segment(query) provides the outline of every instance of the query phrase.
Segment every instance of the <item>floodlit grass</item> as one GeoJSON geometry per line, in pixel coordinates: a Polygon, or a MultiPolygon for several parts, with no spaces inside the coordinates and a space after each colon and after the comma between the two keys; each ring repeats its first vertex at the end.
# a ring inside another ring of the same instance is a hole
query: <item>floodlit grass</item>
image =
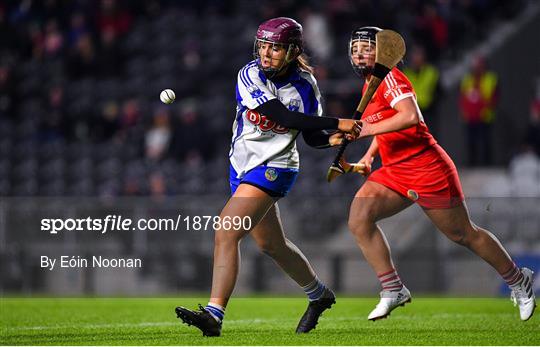
{"type": "Polygon", "coordinates": [[[393,312],[389,319],[373,322],[367,320],[366,316],[377,302],[377,298],[338,298],[337,304],[323,315],[317,328],[309,334],[298,335],[294,333],[299,318],[305,310],[306,298],[233,298],[227,309],[222,338],[203,338],[199,330],[179,323],[173,309],[179,305],[195,308],[197,303],[205,304],[207,299],[201,298],[2,298],[0,302],[0,341],[2,345],[540,345],[540,318],[538,314],[525,323],[519,320],[517,308],[513,307],[508,299],[477,298],[415,298],[412,303],[393,312]]]}

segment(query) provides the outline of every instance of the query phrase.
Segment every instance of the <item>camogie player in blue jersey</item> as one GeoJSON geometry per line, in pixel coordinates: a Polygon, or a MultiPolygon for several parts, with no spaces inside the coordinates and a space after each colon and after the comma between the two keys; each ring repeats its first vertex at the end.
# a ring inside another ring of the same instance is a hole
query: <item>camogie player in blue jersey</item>
{"type": "Polygon", "coordinates": [[[225,228],[225,223],[215,231],[215,241],[212,291],[208,305],[196,311],[181,307],[176,308],[177,316],[185,323],[199,328],[205,336],[219,336],[227,303],[233,291],[237,278],[240,260],[239,242],[248,232],[262,251],[270,256],[305,292],[309,300],[309,304],[296,329],[296,333],[306,333],[314,329],[321,314],[335,303],[334,293],[321,282],[306,258],[298,248],[284,236],[277,204],[278,199],[287,195],[295,181],[299,170],[299,156],[295,141],[300,132],[310,146],[321,148],[340,144],[344,133],[354,139],[361,129],[357,120],[322,117],[321,96],[317,84],[303,51],[302,26],[293,19],[281,17],[266,21],[259,26],[254,43],[254,60],[243,67],[238,74],[236,89],[237,106],[230,152],[230,184],[232,195],[220,215],[222,220],[234,217],[249,218],[253,227],[244,229],[225,228]],[[331,136],[322,130],[341,130],[331,136]]]}

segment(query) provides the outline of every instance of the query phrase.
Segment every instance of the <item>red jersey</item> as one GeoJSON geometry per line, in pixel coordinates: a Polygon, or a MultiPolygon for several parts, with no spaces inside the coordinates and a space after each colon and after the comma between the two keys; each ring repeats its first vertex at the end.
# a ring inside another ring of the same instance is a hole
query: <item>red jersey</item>
{"type": "MultiPolygon", "coordinates": [[[[376,137],[379,148],[379,152],[383,165],[391,165],[402,161],[416,154],[437,143],[433,136],[430,133],[421,115],[420,116],[420,121],[417,125],[398,131],[377,135],[376,137]]],[[[366,108],[361,119],[369,123],[375,123],[394,116],[397,112],[393,107],[397,102],[408,97],[417,98],[411,83],[405,75],[398,68],[393,68],[384,79],[366,108]]],[[[367,82],[363,87],[362,94],[367,88],[367,82]]]]}

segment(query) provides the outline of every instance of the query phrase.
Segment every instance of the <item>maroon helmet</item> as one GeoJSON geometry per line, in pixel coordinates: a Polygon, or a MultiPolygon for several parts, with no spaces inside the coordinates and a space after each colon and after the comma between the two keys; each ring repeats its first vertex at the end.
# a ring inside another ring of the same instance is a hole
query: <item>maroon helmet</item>
{"type": "Polygon", "coordinates": [[[277,17],[264,22],[258,27],[255,39],[254,48],[254,56],[261,70],[270,78],[274,76],[290,63],[295,60],[303,51],[303,30],[301,25],[293,19],[285,17],[277,17]],[[284,63],[278,68],[263,68],[259,54],[258,44],[262,42],[270,43],[283,46],[287,51],[284,63]]]}

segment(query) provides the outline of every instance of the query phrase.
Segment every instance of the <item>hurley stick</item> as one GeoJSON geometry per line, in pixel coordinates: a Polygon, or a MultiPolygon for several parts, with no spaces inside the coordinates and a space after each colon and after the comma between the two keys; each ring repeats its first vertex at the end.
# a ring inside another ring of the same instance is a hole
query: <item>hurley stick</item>
{"type": "MultiPolygon", "coordinates": [[[[353,116],[353,119],[360,119],[369,102],[384,78],[397,63],[404,57],[406,49],[404,40],[399,33],[391,30],[382,30],[376,34],[376,49],[375,64],[370,81],[366,90],[362,97],[358,106],[353,116]]],[[[340,160],[349,142],[345,137],[334,160],[327,173],[327,181],[330,182],[347,171],[341,165],[340,160]]]]}

